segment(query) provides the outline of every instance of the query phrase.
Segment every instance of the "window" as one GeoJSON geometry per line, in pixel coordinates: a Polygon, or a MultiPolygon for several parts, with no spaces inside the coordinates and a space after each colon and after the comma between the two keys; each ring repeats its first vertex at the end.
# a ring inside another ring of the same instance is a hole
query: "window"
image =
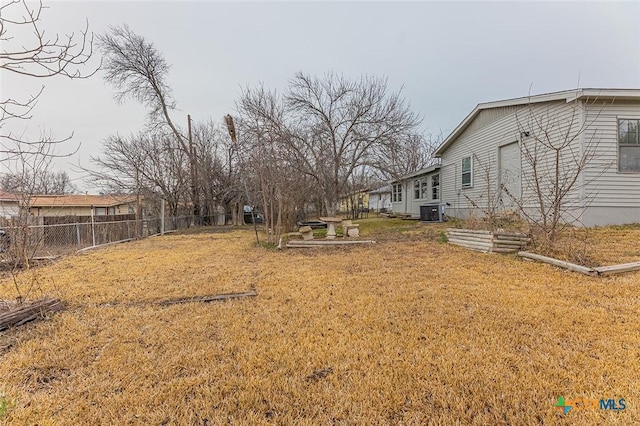
{"type": "Polygon", "coordinates": [[[103,216],[107,214],[107,209],[103,207],[96,207],[94,211],[95,216],[103,216]]]}
{"type": "Polygon", "coordinates": [[[421,198],[423,199],[427,199],[428,197],[428,179],[426,178],[422,180],[421,181],[421,198]]]}
{"type": "Polygon", "coordinates": [[[431,196],[432,200],[439,200],[440,196],[439,189],[439,174],[436,174],[432,176],[432,192],[431,196]]]}
{"type": "Polygon", "coordinates": [[[419,199],[420,197],[420,180],[414,180],[414,199],[419,199]]]}
{"type": "Polygon", "coordinates": [[[464,188],[468,187],[472,187],[472,156],[462,158],[462,187],[464,188]]]}
{"type": "Polygon", "coordinates": [[[392,187],[392,202],[401,202],[402,200],[402,188],[401,184],[394,184],[392,187]]]}
{"type": "Polygon", "coordinates": [[[619,160],[619,171],[624,172],[640,172],[640,120],[619,119],[618,124],[619,160]]]}

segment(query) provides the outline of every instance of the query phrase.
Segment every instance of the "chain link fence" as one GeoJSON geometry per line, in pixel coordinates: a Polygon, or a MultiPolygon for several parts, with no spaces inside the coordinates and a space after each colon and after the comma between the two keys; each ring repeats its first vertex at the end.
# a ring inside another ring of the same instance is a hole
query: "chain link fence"
{"type": "MultiPolygon", "coordinates": [[[[46,223],[45,218],[33,218],[41,224],[22,225],[9,224],[0,228],[0,259],[3,263],[7,264],[36,259],[49,258],[71,253],[84,249],[141,238],[145,238],[195,226],[203,223],[221,225],[225,224],[226,220],[223,214],[222,217],[203,218],[192,216],[187,216],[144,219],[139,221],[134,219],[109,220],[109,217],[96,217],[89,221],[79,221],[72,223],[46,223]]],[[[56,218],[58,222],[70,221],[72,218],[56,218]]]]}

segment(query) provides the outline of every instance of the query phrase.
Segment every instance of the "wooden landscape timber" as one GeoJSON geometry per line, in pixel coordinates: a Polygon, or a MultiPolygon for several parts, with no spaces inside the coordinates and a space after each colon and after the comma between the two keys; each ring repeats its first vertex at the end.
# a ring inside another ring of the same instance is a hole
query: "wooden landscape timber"
{"type": "Polygon", "coordinates": [[[41,299],[30,303],[16,304],[15,307],[11,308],[7,311],[0,313],[0,332],[11,327],[16,327],[37,319],[45,317],[47,313],[60,311],[64,309],[64,305],[59,299],[52,299],[41,299]]]}
{"type": "Polygon", "coordinates": [[[289,241],[286,245],[287,248],[303,248],[322,247],[341,246],[345,245],[364,244],[375,244],[375,241],[371,240],[311,240],[307,241],[301,240],[292,240],[294,241],[289,241]]]}
{"type": "Polygon", "coordinates": [[[517,255],[530,259],[536,260],[573,271],[585,274],[591,276],[602,276],[628,272],[640,270],[640,262],[635,262],[601,267],[591,268],[552,258],[528,252],[522,251],[517,255]]]}
{"type": "Polygon", "coordinates": [[[256,297],[258,294],[254,290],[249,292],[237,293],[231,293],[216,295],[197,297],[189,297],[172,299],[159,302],[158,304],[164,306],[177,304],[198,302],[202,303],[206,303],[216,301],[222,301],[239,298],[252,297],[256,297]]]}
{"type": "Polygon", "coordinates": [[[530,242],[530,238],[526,234],[505,232],[501,231],[497,232],[482,230],[475,230],[447,228],[447,238],[449,243],[470,249],[490,253],[514,253],[520,250],[530,242]]]}
{"type": "Polygon", "coordinates": [[[591,276],[596,276],[598,275],[597,271],[591,268],[556,259],[541,255],[524,251],[519,251],[518,255],[526,258],[536,260],[556,266],[570,270],[576,272],[582,273],[591,276]]]}
{"type": "Polygon", "coordinates": [[[640,262],[633,262],[629,263],[600,267],[594,268],[598,273],[600,275],[608,275],[627,272],[635,271],[640,270],[640,262]]]}
{"type": "Polygon", "coordinates": [[[195,303],[205,303],[223,301],[242,298],[255,297],[259,294],[255,291],[248,291],[246,292],[228,293],[202,296],[188,297],[182,297],[162,300],[142,301],[130,302],[132,301],[112,301],[98,306],[102,307],[106,307],[108,308],[120,306],[135,307],[140,307],[152,305],[165,306],[169,306],[178,304],[195,303]]]}

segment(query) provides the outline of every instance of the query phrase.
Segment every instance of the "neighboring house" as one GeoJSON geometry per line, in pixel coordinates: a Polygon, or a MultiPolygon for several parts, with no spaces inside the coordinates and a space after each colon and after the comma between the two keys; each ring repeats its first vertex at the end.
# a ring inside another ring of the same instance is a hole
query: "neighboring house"
{"type": "Polygon", "coordinates": [[[5,219],[10,219],[15,216],[18,216],[19,212],[19,205],[18,198],[16,195],[4,192],[0,192],[0,218],[5,219]]]}
{"type": "Polygon", "coordinates": [[[32,196],[29,201],[30,209],[29,211],[32,216],[44,216],[48,217],[69,216],[96,216],[117,215],[134,214],[136,210],[136,196],[92,195],[87,194],[81,195],[72,195],[42,195],[32,196]]]}
{"type": "Polygon", "coordinates": [[[369,199],[368,206],[369,210],[373,212],[388,211],[392,209],[391,198],[391,185],[386,185],[380,188],[368,191],[369,199]]]}
{"type": "Polygon", "coordinates": [[[404,176],[391,182],[391,194],[392,210],[394,214],[405,215],[409,215],[413,218],[421,218],[421,206],[427,206],[440,204],[441,184],[440,169],[440,165],[434,165],[404,176]]]}
{"type": "Polygon", "coordinates": [[[350,194],[342,196],[339,201],[339,211],[343,213],[356,212],[360,212],[363,208],[367,208],[369,203],[369,189],[361,189],[363,190],[356,191],[350,194]]]}
{"type": "MultiPolygon", "coordinates": [[[[530,157],[535,148],[543,146],[537,141],[547,137],[551,142],[567,141],[569,155],[562,156],[561,173],[565,176],[577,175],[577,181],[567,197],[572,210],[564,220],[588,226],[640,222],[640,89],[578,89],[514,99],[480,104],[460,123],[435,152],[435,156],[441,158],[442,202],[447,203],[447,215],[464,217],[488,207],[494,194],[498,200],[497,206],[503,210],[514,210],[517,204],[534,209],[536,200],[533,187],[536,182],[543,184],[553,170],[549,168],[537,179],[533,179],[530,157]],[[575,159],[588,152],[593,152],[593,156],[579,174],[575,159]]],[[[554,156],[548,155],[538,159],[538,164],[547,167],[554,164],[554,156]]]]}

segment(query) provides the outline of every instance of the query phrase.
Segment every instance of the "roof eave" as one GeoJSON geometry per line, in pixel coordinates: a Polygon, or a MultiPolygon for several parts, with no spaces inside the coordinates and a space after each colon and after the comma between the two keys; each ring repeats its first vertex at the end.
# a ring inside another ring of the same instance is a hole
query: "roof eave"
{"type": "Polygon", "coordinates": [[[475,118],[481,110],[503,107],[563,100],[570,102],[580,99],[597,99],[636,100],[640,100],[640,89],[607,89],[587,88],[585,89],[575,89],[544,94],[536,95],[478,104],[473,110],[451,133],[434,152],[434,157],[440,158],[446,149],[453,143],[475,118]]]}
{"type": "Polygon", "coordinates": [[[438,164],[437,165],[433,165],[419,170],[409,174],[400,177],[396,179],[390,181],[390,185],[391,184],[398,182],[415,177],[422,175],[427,174],[440,169],[442,165],[438,164]]]}

